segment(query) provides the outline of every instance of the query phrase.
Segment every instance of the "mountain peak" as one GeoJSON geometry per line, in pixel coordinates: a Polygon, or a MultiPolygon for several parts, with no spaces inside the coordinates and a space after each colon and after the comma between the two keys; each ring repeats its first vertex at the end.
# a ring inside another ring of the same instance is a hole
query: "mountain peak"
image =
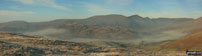
{"type": "Polygon", "coordinates": [[[129,16],[129,18],[144,18],[138,15],[131,15],[133,16],[129,16]]]}
{"type": "Polygon", "coordinates": [[[122,15],[116,14],[111,14],[109,15],[101,15],[89,17],[89,19],[94,19],[101,18],[105,19],[116,18],[123,19],[127,17],[122,15]]]}
{"type": "Polygon", "coordinates": [[[108,15],[104,15],[107,16],[120,16],[125,17],[125,16],[118,14],[110,14],[108,15]]]}

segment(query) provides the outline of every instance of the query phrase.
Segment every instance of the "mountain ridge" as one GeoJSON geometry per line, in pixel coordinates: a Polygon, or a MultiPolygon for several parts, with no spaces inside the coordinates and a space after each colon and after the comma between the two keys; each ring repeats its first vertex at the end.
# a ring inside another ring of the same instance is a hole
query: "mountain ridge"
{"type": "Polygon", "coordinates": [[[138,15],[126,16],[114,14],[111,15],[102,15],[94,16],[84,19],[60,19],[51,21],[41,22],[29,22],[18,25],[16,25],[20,23],[10,23],[8,26],[7,24],[9,23],[0,23],[0,31],[5,32],[24,33],[29,34],[33,34],[47,36],[54,37],[58,36],[60,38],[101,38],[106,38],[104,39],[111,38],[122,38],[120,39],[129,38],[140,38],[146,34],[147,35],[151,35],[161,33],[162,33],[166,30],[160,30],[167,27],[180,23],[187,21],[191,21],[192,19],[183,18],[177,19],[172,19],[168,18],[162,19],[153,19],[146,17],[142,17],[138,15]]]}

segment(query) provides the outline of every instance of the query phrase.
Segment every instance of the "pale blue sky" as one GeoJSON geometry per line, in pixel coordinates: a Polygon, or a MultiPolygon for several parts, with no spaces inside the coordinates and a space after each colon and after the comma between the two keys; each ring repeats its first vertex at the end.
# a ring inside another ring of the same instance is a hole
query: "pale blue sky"
{"type": "Polygon", "coordinates": [[[159,17],[179,18],[180,17],[193,18],[197,18],[202,16],[202,0],[0,0],[0,22],[3,22],[16,20],[35,21],[48,21],[58,19],[77,19],[86,18],[90,16],[98,15],[115,14],[121,14],[127,16],[133,15],[137,14],[144,17],[158,18],[159,17]]]}

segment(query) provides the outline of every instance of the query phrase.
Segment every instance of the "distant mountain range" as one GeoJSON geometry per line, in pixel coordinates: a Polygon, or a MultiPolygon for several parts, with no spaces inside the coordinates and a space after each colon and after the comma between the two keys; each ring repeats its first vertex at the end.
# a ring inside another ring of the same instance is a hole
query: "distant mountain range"
{"type": "MultiPolygon", "coordinates": [[[[157,46],[158,49],[174,49],[178,50],[193,49],[201,49],[202,45],[201,46],[202,40],[202,17],[197,19],[185,18],[154,18],[142,17],[138,15],[126,16],[113,14],[111,15],[103,15],[93,16],[88,18],[82,19],[60,19],[51,21],[43,22],[35,22],[17,21],[13,21],[4,23],[0,23],[0,31],[3,32],[21,33],[26,34],[35,35],[39,35],[51,37],[56,39],[69,40],[76,41],[80,41],[84,40],[88,41],[88,39],[92,41],[93,40],[113,40],[117,41],[122,40],[127,40],[122,42],[135,43],[140,43],[143,41],[152,45],[153,47],[155,44],[155,48],[157,46]],[[153,46],[153,42],[155,42],[154,44],[153,46]],[[172,41],[167,41],[170,40],[172,41]]],[[[108,42],[92,42],[92,44],[102,43],[108,45],[109,45],[108,42]]]]}
{"type": "Polygon", "coordinates": [[[176,31],[186,29],[184,28],[191,30],[192,27],[198,29],[198,26],[200,30],[201,29],[200,26],[202,25],[201,22],[202,20],[198,19],[184,18],[154,18],[142,17],[138,15],[126,16],[114,14],[110,14],[112,15],[103,15],[93,16],[88,18],[82,19],[60,19],[51,21],[43,22],[33,22],[17,21],[13,21],[4,23],[0,23],[0,31],[5,32],[21,33],[30,34],[47,36],[52,37],[58,37],[58,39],[62,39],[81,38],[86,38],[105,39],[140,39],[144,37],[148,38],[152,38],[154,37],[147,37],[149,36],[158,36],[156,38],[162,37],[157,35],[161,35],[159,34],[169,35],[170,33],[168,34],[164,32],[169,31],[176,31]],[[192,22],[196,22],[197,23],[192,23],[192,22]]]}

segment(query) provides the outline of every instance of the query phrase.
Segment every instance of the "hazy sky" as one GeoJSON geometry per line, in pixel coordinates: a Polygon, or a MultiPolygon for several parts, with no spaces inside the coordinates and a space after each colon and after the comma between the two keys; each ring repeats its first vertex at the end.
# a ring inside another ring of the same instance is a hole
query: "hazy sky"
{"type": "Polygon", "coordinates": [[[95,15],[117,14],[120,14],[128,16],[132,15],[137,14],[144,17],[149,17],[153,18],[162,17],[167,17],[171,18],[182,17],[194,18],[201,17],[202,15],[202,0],[0,0],[0,22],[3,22],[15,20],[35,21],[47,21],[57,19],[77,19],[84,18],[95,15]]]}

